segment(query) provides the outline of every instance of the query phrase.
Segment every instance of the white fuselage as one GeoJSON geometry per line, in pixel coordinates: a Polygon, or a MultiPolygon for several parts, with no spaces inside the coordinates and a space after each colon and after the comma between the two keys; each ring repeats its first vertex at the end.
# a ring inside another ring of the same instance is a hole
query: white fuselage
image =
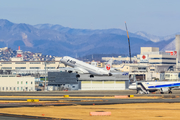
{"type": "MultiPolygon", "coordinates": [[[[174,88],[175,87],[180,86],[180,82],[165,82],[161,81],[163,82],[141,82],[147,90],[157,90],[164,87],[174,88]]],[[[130,85],[129,88],[131,90],[136,90],[138,86],[139,87],[140,86],[135,84],[137,83],[134,83],[130,85]]]]}
{"type": "Polygon", "coordinates": [[[60,60],[60,61],[66,65],[70,66],[74,68],[77,68],[79,70],[84,72],[82,73],[88,73],[94,75],[109,75],[109,71],[107,71],[107,70],[96,67],[84,62],[70,57],[66,56],[64,57],[60,60]]]}

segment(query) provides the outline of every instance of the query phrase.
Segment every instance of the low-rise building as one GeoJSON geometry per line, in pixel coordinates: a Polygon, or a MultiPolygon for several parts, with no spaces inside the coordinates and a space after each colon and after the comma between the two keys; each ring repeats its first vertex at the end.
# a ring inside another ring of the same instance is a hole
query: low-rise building
{"type": "Polygon", "coordinates": [[[0,69],[3,70],[23,70],[21,69],[28,70],[44,70],[45,68],[45,62],[46,64],[46,68],[49,69],[58,69],[60,67],[64,67],[66,66],[59,61],[46,61],[48,62],[44,61],[0,61],[0,69]]]}
{"type": "Polygon", "coordinates": [[[164,79],[167,80],[174,80],[175,81],[180,80],[180,72],[177,72],[174,71],[170,72],[165,72],[164,75],[164,79]]]}
{"type": "Polygon", "coordinates": [[[126,72],[117,72],[112,76],[95,76],[92,78],[90,78],[90,74],[79,74],[79,77],[77,77],[77,73],[59,72],[48,72],[48,82],[49,80],[48,86],[51,86],[51,90],[55,88],[57,90],[94,90],[123,90],[128,89],[129,85],[129,74],[126,72]],[[56,87],[57,87],[59,88],[57,89],[56,87]]]}
{"type": "Polygon", "coordinates": [[[35,91],[35,78],[33,77],[25,76],[27,77],[22,77],[14,75],[0,75],[0,89],[1,93],[3,91],[35,91]]]}

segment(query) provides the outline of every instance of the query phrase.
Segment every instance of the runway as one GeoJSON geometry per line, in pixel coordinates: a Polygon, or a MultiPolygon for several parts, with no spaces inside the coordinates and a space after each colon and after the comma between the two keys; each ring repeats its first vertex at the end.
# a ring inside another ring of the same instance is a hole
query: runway
{"type": "MultiPolygon", "coordinates": [[[[136,94],[136,91],[134,90],[94,90],[84,91],[78,90],[80,91],[43,91],[27,92],[0,92],[0,96],[59,96],[69,94],[67,95],[74,96],[104,96],[119,95],[125,95],[136,94]]],[[[174,92],[171,94],[179,94],[180,96],[180,90],[175,90],[171,91],[174,92]]],[[[158,93],[156,95],[161,93],[156,92],[158,93]]],[[[151,95],[153,94],[149,94],[147,95],[151,95]]]]}
{"type": "MultiPolygon", "coordinates": [[[[34,107],[55,106],[73,106],[71,107],[80,105],[83,106],[103,105],[124,104],[132,104],[137,103],[135,104],[141,103],[139,104],[152,103],[180,103],[180,90],[175,90],[174,89],[173,94],[161,94],[157,92],[156,94],[146,94],[140,95],[136,94],[135,95],[136,91],[129,90],[117,91],[119,90],[115,91],[60,91],[52,92],[48,91],[44,92],[40,91],[41,92],[0,92],[0,110],[4,108],[10,108],[8,109],[15,108],[19,108],[30,107],[28,108],[34,107]],[[27,102],[27,99],[39,99],[39,102],[27,102]],[[126,95],[134,95],[134,97],[125,97],[123,96],[128,96],[126,95]],[[62,95],[70,95],[67,98],[62,95]]],[[[3,119],[7,118],[7,120],[9,119],[9,116],[6,116],[0,115],[0,120],[1,118],[3,119]]],[[[15,119],[19,117],[17,116],[12,118],[15,119]]],[[[32,118],[28,118],[26,119],[30,119],[32,118]]]]}
{"type": "Polygon", "coordinates": [[[43,91],[27,92],[0,92],[0,96],[52,96],[63,95],[67,94],[73,96],[89,96],[93,95],[91,96],[95,96],[98,95],[96,96],[113,95],[123,95],[132,94],[136,94],[136,91],[130,90],[109,90],[111,91],[107,90],[101,90],[85,91],[78,90],[76,91],[43,91]]]}
{"type": "Polygon", "coordinates": [[[0,92],[0,108],[9,107],[22,107],[43,106],[56,106],[75,105],[90,105],[95,104],[99,105],[108,104],[119,104],[138,103],[179,103],[180,101],[180,92],[179,90],[175,90],[174,89],[173,94],[158,94],[160,93],[152,94],[144,94],[142,95],[136,94],[135,95],[136,91],[129,90],[126,90],[122,91],[67,91],[47,92],[0,92]],[[35,103],[31,103],[27,102],[26,103],[27,99],[37,99],[41,102],[35,103]],[[129,95],[134,95],[134,97],[132,98],[123,98],[121,97],[126,96],[129,95]],[[70,97],[66,98],[62,95],[70,95],[68,96],[70,97]],[[119,98],[114,96],[120,96],[119,98]]]}

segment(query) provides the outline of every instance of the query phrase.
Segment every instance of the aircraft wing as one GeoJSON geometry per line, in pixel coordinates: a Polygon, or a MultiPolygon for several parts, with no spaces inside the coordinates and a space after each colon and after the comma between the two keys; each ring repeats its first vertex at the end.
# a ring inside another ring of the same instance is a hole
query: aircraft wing
{"type": "Polygon", "coordinates": [[[88,71],[82,68],[76,67],[74,67],[74,70],[79,73],[84,73],[85,74],[86,73],[90,73],[88,71]]]}
{"type": "Polygon", "coordinates": [[[66,67],[64,68],[59,68],[62,70],[68,71],[69,73],[73,72],[82,73],[90,73],[84,69],[77,67],[71,68],[73,67],[66,67]]]}

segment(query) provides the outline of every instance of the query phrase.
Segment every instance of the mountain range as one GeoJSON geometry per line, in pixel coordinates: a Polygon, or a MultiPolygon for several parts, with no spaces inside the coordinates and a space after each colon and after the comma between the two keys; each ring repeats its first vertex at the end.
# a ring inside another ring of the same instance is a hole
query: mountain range
{"type": "MultiPolygon", "coordinates": [[[[91,54],[128,54],[128,46],[127,35],[126,31],[119,29],[100,29],[96,30],[86,29],[78,29],[66,27],[59,25],[45,24],[31,25],[23,23],[16,24],[5,19],[0,19],[0,47],[3,47],[7,46],[13,49],[17,49],[19,45],[23,51],[40,52],[44,54],[52,55],[57,56],[63,56],[67,55],[75,57],[76,55],[81,56],[91,54]]],[[[151,35],[144,32],[139,32],[133,33],[129,32],[132,53],[140,53],[140,47],[159,47],[161,51],[167,48],[174,50],[176,48],[172,44],[176,35],[172,35],[164,37],[160,37],[151,35]]]]}

